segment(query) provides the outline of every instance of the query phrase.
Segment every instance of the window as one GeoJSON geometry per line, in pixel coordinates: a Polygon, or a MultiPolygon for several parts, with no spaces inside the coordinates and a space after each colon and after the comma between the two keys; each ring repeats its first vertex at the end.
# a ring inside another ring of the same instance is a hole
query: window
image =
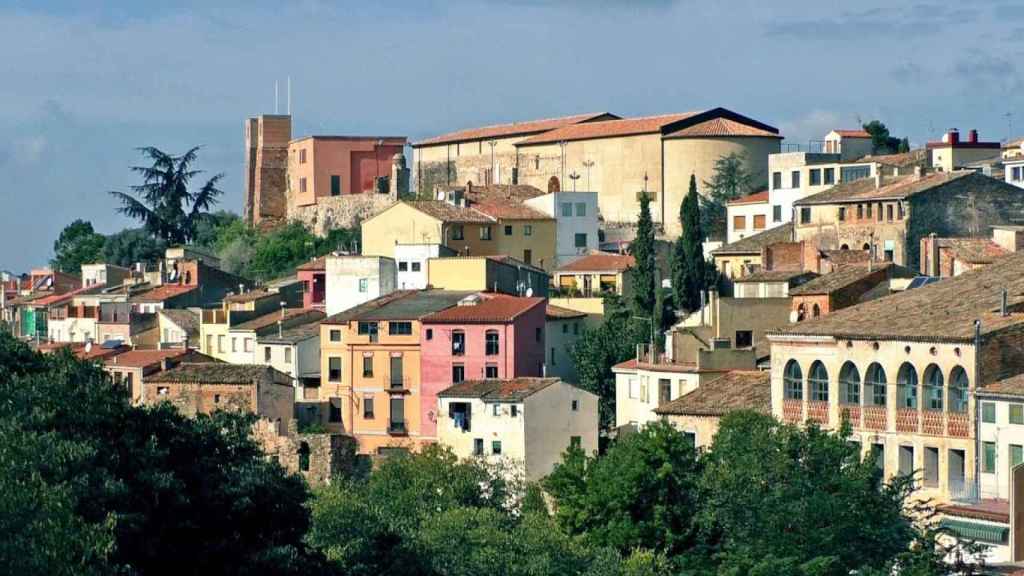
{"type": "Polygon", "coordinates": [[[505,225],[504,228],[504,235],[507,236],[512,236],[513,232],[513,226],[511,225],[505,225]]]}
{"type": "Polygon", "coordinates": [[[905,215],[904,205],[901,201],[897,206],[898,207],[897,214],[897,219],[899,220],[903,220],[905,215]]]}
{"type": "Polygon", "coordinates": [[[1009,404],[1009,423],[1019,425],[1024,424],[1024,404],[1015,404],[1009,404]]]}
{"type": "Polygon", "coordinates": [[[157,394],[162,396],[163,395],[168,395],[169,393],[169,388],[164,386],[160,386],[162,387],[157,387],[157,394]]]}
{"type": "Polygon", "coordinates": [[[542,329],[541,327],[537,327],[536,329],[535,327],[535,341],[537,342],[541,342],[543,334],[542,333],[542,329]]]}
{"type": "Polygon", "coordinates": [[[577,248],[587,248],[587,233],[575,233],[574,238],[574,246],[577,248]]]}
{"type": "Polygon", "coordinates": [[[433,338],[433,329],[429,328],[427,328],[425,334],[425,339],[428,340],[432,340],[433,338]]]}
{"type": "Polygon", "coordinates": [[[874,406],[886,406],[887,393],[886,395],[887,378],[884,370],[879,363],[873,363],[868,368],[866,375],[865,386],[871,388],[871,401],[874,406]]]}
{"type": "Polygon", "coordinates": [[[232,336],[231,341],[231,352],[233,353],[237,352],[237,338],[232,336]]]}
{"type": "Polygon", "coordinates": [[[302,176],[299,180],[299,191],[303,193],[307,192],[307,178],[302,176]]]}
{"type": "Polygon", "coordinates": [[[452,336],[452,354],[455,355],[460,356],[465,354],[465,334],[461,331],[453,331],[452,336]]]}
{"type": "Polygon", "coordinates": [[[412,335],[412,322],[395,322],[393,321],[388,323],[389,331],[389,335],[412,335]]]}
{"type": "Polygon", "coordinates": [[[550,349],[550,362],[552,366],[557,366],[556,355],[556,350],[553,346],[550,349]]]}
{"type": "Polygon", "coordinates": [[[996,446],[995,442],[982,442],[982,452],[983,456],[982,461],[982,473],[995,473],[996,463],[996,446]]]}
{"type": "Polygon", "coordinates": [[[739,330],[735,332],[735,348],[748,348],[752,346],[752,331],[748,330],[739,330]]]}
{"type": "Polygon", "coordinates": [[[373,354],[369,355],[364,355],[362,359],[362,373],[363,377],[373,377],[373,354]]]}
{"type": "Polygon", "coordinates": [[[492,441],[492,455],[501,455],[502,451],[502,446],[501,441],[492,441]]]}
{"type": "Polygon", "coordinates": [[[784,385],[784,398],[794,400],[803,400],[803,380],[802,371],[798,363],[794,360],[790,360],[785,366],[783,379],[784,385]]]}
{"type": "Polygon", "coordinates": [[[982,423],[996,423],[996,406],[994,402],[982,402],[981,408],[982,418],[982,423]]]}
{"type": "Polygon", "coordinates": [[[419,262],[412,262],[411,265],[411,271],[414,272],[420,272],[421,270],[421,263],[419,262]]]}
{"type": "Polygon", "coordinates": [[[214,397],[214,402],[215,404],[219,404],[221,400],[221,395],[219,394],[215,394],[214,397]]]}
{"type": "Polygon", "coordinates": [[[342,399],[339,397],[331,397],[329,400],[329,409],[328,420],[332,423],[338,423],[342,421],[341,403],[342,399]]]}
{"type": "Polygon", "coordinates": [[[801,184],[800,173],[799,171],[792,171],[791,176],[791,188],[800,188],[801,184]]]}
{"type": "Polygon", "coordinates": [[[916,410],[918,406],[918,378],[916,370],[910,363],[905,362],[901,366],[898,372],[897,379],[898,405],[899,408],[911,409],[916,410]]]}
{"type": "Polygon", "coordinates": [[[899,452],[898,473],[902,476],[912,475],[914,471],[914,448],[911,446],[899,446],[899,452]]]}
{"type": "Polygon", "coordinates": [[[575,205],[575,213],[576,217],[582,217],[586,216],[586,204],[582,202],[577,202],[575,205]]]}
{"type": "Polygon", "coordinates": [[[885,467],[885,451],[884,444],[878,443],[872,445],[872,454],[874,455],[875,459],[876,466],[878,470],[884,473],[885,467]]]}
{"type": "Polygon", "coordinates": [[[456,224],[451,227],[451,236],[453,240],[464,240],[464,229],[462,225],[456,224]]]}
{"type": "Polygon", "coordinates": [[[1016,444],[1010,444],[1009,449],[1010,467],[1012,468],[1024,462],[1024,446],[1016,444]]]}
{"type": "Polygon", "coordinates": [[[485,335],[485,355],[497,355],[499,352],[499,335],[497,331],[493,330],[488,330],[485,335]]]}
{"type": "Polygon", "coordinates": [[[498,369],[497,365],[489,364],[485,366],[485,378],[490,379],[498,379],[498,369]]]}
{"type": "Polygon", "coordinates": [[[778,189],[782,188],[782,172],[772,172],[772,189],[778,189]]]}
{"type": "Polygon", "coordinates": [[[524,225],[523,228],[523,232],[524,236],[532,236],[533,229],[532,225],[524,225]]]}
{"type": "Polygon", "coordinates": [[[500,417],[501,415],[501,408],[500,404],[497,404],[497,403],[492,405],[492,415],[496,417],[500,417]]]}
{"type": "Polygon", "coordinates": [[[870,204],[866,204],[866,218],[871,220],[872,216],[872,207],[873,205],[869,203],[870,204]]]}
{"type": "Polygon", "coordinates": [[[362,335],[370,336],[371,341],[375,341],[378,334],[378,326],[377,322],[361,322],[363,321],[357,323],[357,334],[362,335]]]}
{"type": "Polygon", "coordinates": [[[925,369],[924,376],[924,395],[927,409],[939,411],[943,410],[944,404],[944,379],[941,371],[935,364],[931,364],[925,369]]]}
{"type": "Polygon", "coordinates": [[[389,357],[390,372],[390,376],[389,380],[390,388],[395,389],[405,389],[403,358],[401,355],[393,355],[389,357]]]}
{"type": "Polygon", "coordinates": [[[567,324],[563,324],[562,327],[562,333],[564,334],[568,334],[569,325],[567,324]]]}
{"type": "Polygon", "coordinates": [[[571,203],[566,202],[560,204],[561,214],[562,217],[572,217],[573,213],[573,207],[571,203]]]}
{"type": "Polygon", "coordinates": [[[753,230],[763,230],[766,226],[766,219],[765,215],[754,215],[753,220],[753,230]]]}
{"type": "Polygon", "coordinates": [[[484,440],[481,438],[475,438],[473,446],[473,456],[479,456],[483,455],[484,449],[484,440]]]}
{"type": "Polygon", "coordinates": [[[962,413],[967,411],[968,399],[968,378],[965,370],[962,367],[958,366],[952,370],[950,378],[949,405],[949,411],[962,413]]]}
{"type": "Polygon", "coordinates": [[[204,352],[208,354],[213,353],[213,335],[208,334],[206,337],[206,348],[204,352]]]}
{"type": "Polygon", "coordinates": [[[398,271],[400,272],[404,272],[408,271],[408,263],[404,261],[399,261],[398,264],[398,271]]]}
{"type": "Polygon", "coordinates": [[[1024,177],[1024,171],[1022,171],[1022,167],[1017,166],[1012,168],[1011,173],[1011,180],[1017,182],[1021,181],[1024,177]]]}
{"type": "Polygon", "coordinates": [[[480,226],[480,239],[483,240],[488,241],[492,239],[491,230],[492,232],[491,226],[480,226]]]}
{"type": "Polygon", "coordinates": [[[808,207],[800,207],[800,224],[807,224],[811,222],[811,209],[808,207]]]}
{"type": "Polygon", "coordinates": [[[291,347],[285,347],[284,352],[284,363],[287,364],[291,364],[292,362],[292,351],[291,347]]]}
{"type": "Polygon", "coordinates": [[[671,381],[668,379],[658,379],[659,401],[659,405],[671,401],[671,381]]]}
{"type": "Polygon", "coordinates": [[[871,165],[863,165],[861,166],[845,166],[840,168],[840,178],[843,183],[870,177],[871,175],[871,165]]]}
{"type": "Polygon", "coordinates": [[[739,215],[733,216],[733,226],[734,230],[746,230],[746,225],[745,216],[739,215]]]}
{"type": "Polygon", "coordinates": [[[828,392],[828,376],[827,371],[823,363],[819,361],[815,361],[812,365],[809,373],[808,382],[811,401],[828,402],[829,393],[828,392]]]}
{"type": "Polygon", "coordinates": [[[579,322],[574,322],[573,325],[573,334],[578,336],[579,334],[579,326],[580,326],[579,322]]]}
{"type": "Polygon", "coordinates": [[[773,205],[773,222],[782,222],[782,209],[781,205],[773,205]]]}
{"type": "Polygon", "coordinates": [[[883,218],[883,209],[882,211],[883,206],[880,202],[878,205],[877,216],[877,220],[882,222],[883,218]]]}
{"type": "Polygon", "coordinates": [[[841,404],[860,405],[860,378],[859,373],[855,365],[851,362],[847,361],[841,369],[839,378],[840,390],[840,400],[841,404]]]}
{"type": "Polygon", "coordinates": [[[341,357],[330,357],[329,361],[328,380],[332,382],[340,382],[342,378],[342,361],[341,357]]]}
{"type": "Polygon", "coordinates": [[[581,436],[570,436],[570,449],[581,449],[581,436]]]}
{"type": "Polygon", "coordinates": [[[452,370],[452,380],[453,384],[463,382],[465,379],[465,370],[463,365],[453,365],[452,370]]]}
{"type": "Polygon", "coordinates": [[[528,249],[524,249],[523,254],[523,259],[524,263],[528,264],[532,264],[532,250],[528,249]]]}
{"type": "Polygon", "coordinates": [[[571,411],[575,411],[574,412],[579,410],[579,401],[575,399],[574,398],[571,402],[571,411]]]}
{"type": "Polygon", "coordinates": [[[926,487],[937,487],[939,484],[939,452],[938,448],[925,446],[924,451],[924,476],[923,480],[926,487]]]}
{"type": "Polygon", "coordinates": [[[863,219],[864,216],[863,205],[859,204],[857,206],[857,219],[859,220],[863,219]]]}
{"type": "Polygon", "coordinates": [[[253,352],[253,338],[245,338],[243,341],[243,347],[245,353],[253,352]]]}
{"type": "Polygon", "coordinates": [[[810,169],[809,172],[809,184],[812,186],[816,186],[821,184],[821,169],[810,169]]]}
{"type": "Polygon", "coordinates": [[[299,152],[299,163],[302,164],[306,163],[307,159],[306,155],[307,151],[306,149],[300,149],[299,152]]]}
{"type": "Polygon", "coordinates": [[[331,329],[329,332],[329,340],[332,342],[341,342],[341,330],[331,329]]]}
{"type": "Polygon", "coordinates": [[[363,403],[363,415],[364,419],[374,419],[374,398],[364,398],[363,403]]]}
{"type": "Polygon", "coordinates": [[[893,205],[889,204],[887,205],[886,206],[886,220],[889,221],[893,221],[894,217],[894,214],[893,205]]]}
{"type": "Polygon", "coordinates": [[[264,362],[270,362],[272,356],[271,347],[265,345],[264,350],[264,362]]]}
{"type": "Polygon", "coordinates": [[[514,404],[510,406],[510,414],[512,418],[518,417],[519,411],[519,406],[515,404],[514,404]]]}
{"type": "Polygon", "coordinates": [[[824,168],[824,185],[830,185],[834,184],[835,180],[835,168],[824,168]]]}
{"type": "Polygon", "coordinates": [[[341,179],[340,175],[330,175],[330,192],[331,196],[337,196],[341,195],[341,179]]]}

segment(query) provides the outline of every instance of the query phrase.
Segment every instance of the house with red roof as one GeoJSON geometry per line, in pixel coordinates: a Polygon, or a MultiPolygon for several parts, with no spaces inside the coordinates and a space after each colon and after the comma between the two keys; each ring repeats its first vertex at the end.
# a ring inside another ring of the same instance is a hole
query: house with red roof
{"type": "Polygon", "coordinates": [[[173,368],[182,363],[217,362],[214,358],[205,355],[193,350],[177,348],[179,349],[145,350],[137,349],[111,355],[103,360],[104,369],[116,383],[123,385],[128,391],[133,405],[140,405],[146,403],[145,378],[153,374],[173,368]]]}
{"type": "Polygon", "coordinates": [[[630,269],[636,264],[632,255],[603,253],[593,253],[579,258],[553,271],[554,284],[560,296],[591,298],[602,298],[604,294],[616,294],[625,297],[629,297],[630,285],[628,278],[630,269]]]}

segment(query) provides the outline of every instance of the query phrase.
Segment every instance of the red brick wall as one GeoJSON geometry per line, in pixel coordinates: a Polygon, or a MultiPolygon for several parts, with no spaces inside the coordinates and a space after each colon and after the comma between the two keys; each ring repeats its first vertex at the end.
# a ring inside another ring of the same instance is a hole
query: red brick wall
{"type": "Polygon", "coordinates": [[[1019,324],[983,338],[981,349],[978,360],[981,385],[986,385],[998,380],[1019,374],[1024,372],[1024,325],[1019,324]]]}
{"type": "Polygon", "coordinates": [[[787,270],[796,271],[803,270],[803,243],[778,243],[765,247],[762,252],[762,261],[764,269],[769,270],[787,270]]]}
{"type": "Polygon", "coordinates": [[[823,316],[827,314],[831,311],[830,300],[827,295],[807,295],[805,296],[794,296],[792,299],[792,312],[799,312],[801,304],[804,306],[805,314],[804,319],[808,320],[813,318],[813,308],[816,303],[820,309],[820,315],[823,316]]]}

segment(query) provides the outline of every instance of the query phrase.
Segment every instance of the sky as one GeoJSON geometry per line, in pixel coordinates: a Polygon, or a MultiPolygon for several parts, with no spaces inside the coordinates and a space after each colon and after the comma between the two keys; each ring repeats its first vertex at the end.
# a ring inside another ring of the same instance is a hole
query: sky
{"type": "Polygon", "coordinates": [[[692,0],[417,0],[409,2],[232,1],[216,2],[89,2],[45,0],[0,2],[0,268],[20,272],[47,262],[60,229],[80,217],[105,234],[136,225],[118,212],[109,190],[126,190],[138,181],[129,168],[141,161],[136,148],[151,145],[176,154],[201,144],[198,167],[211,174],[224,173],[221,208],[243,212],[243,122],[246,117],[274,111],[274,81],[280,82],[282,113],[286,77],[292,81],[293,136],[312,134],[404,135],[414,140],[464,127],[598,111],[633,116],[725,107],[780,128],[788,143],[805,143],[835,128],[852,128],[869,119],[883,120],[893,133],[920,145],[952,127],[979,130],[983,141],[1024,135],[1024,2],[1017,0],[963,0],[952,2],[745,0],[711,2],[692,0]]]}

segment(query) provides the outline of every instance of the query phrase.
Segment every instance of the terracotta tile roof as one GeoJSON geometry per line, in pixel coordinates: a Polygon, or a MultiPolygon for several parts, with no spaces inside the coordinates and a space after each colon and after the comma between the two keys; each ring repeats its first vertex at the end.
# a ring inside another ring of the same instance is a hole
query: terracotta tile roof
{"type": "Polygon", "coordinates": [[[831,132],[835,132],[838,135],[845,138],[871,138],[871,135],[863,129],[858,130],[854,129],[836,129],[831,132]]]}
{"type": "Polygon", "coordinates": [[[92,286],[80,288],[71,291],[58,294],[51,294],[30,301],[33,306],[48,306],[61,303],[72,299],[76,296],[99,293],[105,288],[105,285],[96,285],[92,286]]]}
{"type": "Polygon", "coordinates": [[[634,372],[638,370],[643,370],[655,372],[688,373],[724,373],[729,371],[724,369],[702,369],[698,368],[696,363],[684,362],[660,362],[656,363],[644,362],[640,362],[635,358],[617,364],[612,367],[613,372],[623,371],[628,372],[634,372]]]}
{"type": "Polygon", "coordinates": [[[977,395],[1013,396],[1016,397],[1024,397],[1024,374],[1019,374],[986,385],[976,390],[977,395]]]}
{"type": "Polygon", "coordinates": [[[432,200],[426,201],[410,201],[405,203],[413,208],[428,215],[444,222],[465,223],[494,223],[496,219],[473,208],[456,206],[444,201],[432,200]]]}
{"type": "Polygon", "coordinates": [[[842,339],[862,339],[931,342],[973,342],[975,320],[980,320],[983,336],[1024,322],[1024,284],[1024,253],[1016,253],[1001,259],[999,266],[988,266],[966,272],[958,276],[835,311],[823,317],[805,321],[771,333],[783,336],[827,336],[842,339]],[[1000,316],[1001,288],[1007,288],[1010,313],[1006,316],[1000,316]]]}
{"type": "Polygon", "coordinates": [[[971,264],[988,264],[999,258],[1012,253],[988,238],[938,238],[937,243],[940,248],[947,248],[958,259],[971,264]]]}
{"type": "Polygon", "coordinates": [[[917,149],[905,153],[901,153],[884,155],[867,155],[859,159],[858,162],[874,162],[889,166],[904,167],[916,165],[924,166],[927,162],[927,150],[923,149],[917,149]]]}
{"type": "Polygon", "coordinates": [[[528,298],[511,296],[502,294],[485,294],[481,302],[471,305],[459,305],[444,309],[424,317],[420,320],[425,323],[502,323],[511,322],[521,315],[546,301],[546,299],[533,297],[528,298]]]}
{"type": "Polygon", "coordinates": [[[117,355],[105,361],[105,365],[130,368],[142,368],[160,363],[164,360],[188,357],[188,362],[217,362],[218,360],[190,349],[182,349],[147,350],[131,350],[117,355]]]}
{"type": "Polygon", "coordinates": [[[195,335],[199,333],[200,329],[200,318],[198,314],[186,309],[162,309],[159,313],[170,320],[170,321],[190,335],[195,335]]]}
{"type": "Polygon", "coordinates": [[[129,298],[129,302],[162,302],[192,291],[198,289],[198,286],[193,285],[189,286],[180,285],[166,284],[133,295],[129,298]]]}
{"type": "Polygon", "coordinates": [[[733,283],[775,282],[788,282],[795,287],[818,276],[815,272],[796,270],[762,270],[741,277],[733,278],[733,283]]]}
{"type": "Polygon", "coordinates": [[[893,277],[911,278],[916,275],[911,271],[903,267],[899,267],[890,262],[877,262],[871,268],[866,264],[855,264],[847,265],[830,273],[820,276],[789,290],[789,296],[816,295],[831,294],[854,284],[873,275],[878,275],[878,283],[893,277]],[[881,273],[881,271],[892,269],[890,273],[881,273]]]}
{"type": "Polygon", "coordinates": [[[467,141],[509,137],[543,132],[559,128],[566,125],[590,121],[601,121],[602,117],[618,118],[605,112],[574,115],[563,117],[493,125],[457,131],[426,139],[412,144],[413,148],[418,147],[467,141]]]}
{"type": "Polygon", "coordinates": [[[839,184],[822,192],[795,201],[793,206],[887,200],[902,200],[912,196],[947,184],[960,179],[975,176],[976,173],[969,171],[956,171],[954,172],[935,172],[918,177],[911,175],[886,177],[880,188],[875,188],[875,178],[865,178],[839,184]]]}
{"type": "Polygon", "coordinates": [[[852,265],[862,264],[866,265],[870,257],[868,250],[826,250],[821,252],[822,257],[828,260],[836,268],[852,265]]]}
{"type": "Polygon", "coordinates": [[[513,200],[521,202],[530,199],[545,195],[545,192],[533,186],[516,184],[517,185],[473,185],[471,193],[466,187],[458,187],[457,189],[463,190],[467,198],[472,202],[481,202],[497,200],[513,200]]]}
{"type": "Polygon", "coordinates": [[[763,248],[777,243],[792,242],[793,223],[786,223],[781,225],[744,238],[716,249],[711,252],[713,256],[739,254],[760,254],[763,248]]]}
{"type": "Polygon", "coordinates": [[[660,405],[653,411],[658,415],[720,416],[732,411],[747,409],[767,413],[771,413],[771,400],[770,371],[749,371],[735,370],[699,386],[694,390],[669,402],[660,405]]]}
{"type": "Polygon", "coordinates": [[[634,266],[636,261],[633,256],[627,255],[600,253],[597,253],[584,256],[565,265],[555,270],[555,272],[622,272],[634,266]]]}
{"type": "Polygon", "coordinates": [[[981,499],[977,502],[969,504],[953,503],[942,504],[936,507],[939,512],[949,515],[1001,523],[1009,523],[1009,516],[1010,508],[1008,500],[994,499],[981,499]]]}
{"type": "Polygon", "coordinates": [[[727,205],[739,205],[763,203],[767,203],[769,200],[769,191],[767,189],[728,201],[727,205]]]}
{"type": "Polygon", "coordinates": [[[784,138],[777,131],[773,132],[728,118],[718,117],[666,134],[665,138],[710,137],[762,137],[780,139],[784,138]]]}
{"type": "Polygon", "coordinates": [[[212,384],[251,384],[263,377],[267,377],[278,383],[286,383],[291,381],[289,376],[269,366],[250,364],[232,364],[215,362],[213,363],[184,363],[170,370],[160,372],[147,378],[147,383],[189,383],[212,384]]]}
{"type": "Polygon", "coordinates": [[[322,256],[313,259],[296,267],[296,271],[320,271],[325,270],[326,264],[326,256],[322,256]]]}
{"type": "Polygon", "coordinates": [[[587,316],[587,314],[583,312],[559,306],[548,304],[546,307],[546,318],[558,320],[566,319],[583,318],[587,316]]]}
{"type": "Polygon", "coordinates": [[[486,402],[518,402],[551,385],[562,381],[558,378],[521,377],[512,379],[470,380],[456,384],[438,393],[439,398],[478,398],[486,402]]]}
{"type": "Polygon", "coordinates": [[[572,124],[528,138],[516,144],[518,146],[555,143],[563,141],[572,141],[634,135],[660,132],[664,126],[683,120],[701,113],[701,111],[622,119],[588,123],[572,124]]]}
{"type": "Polygon", "coordinates": [[[40,352],[45,353],[50,353],[67,348],[71,351],[73,355],[82,360],[98,360],[124,353],[132,349],[127,346],[121,345],[111,348],[104,348],[98,344],[92,344],[87,352],[85,343],[50,342],[39,344],[35,349],[40,352]]]}
{"type": "Polygon", "coordinates": [[[470,204],[471,208],[496,219],[505,220],[545,220],[554,221],[553,217],[539,210],[527,205],[520,203],[515,200],[496,199],[484,201],[470,204]]]}
{"type": "Polygon", "coordinates": [[[425,290],[402,290],[386,295],[334,315],[324,320],[324,324],[339,324],[358,320],[363,321],[414,321],[449,307],[457,305],[460,300],[478,292],[472,291],[425,290]]]}
{"type": "Polygon", "coordinates": [[[231,327],[230,331],[253,331],[258,332],[270,327],[276,327],[279,320],[286,326],[293,326],[301,324],[305,324],[322,321],[326,315],[323,311],[298,308],[286,309],[282,312],[277,310],[231,327]]]}

